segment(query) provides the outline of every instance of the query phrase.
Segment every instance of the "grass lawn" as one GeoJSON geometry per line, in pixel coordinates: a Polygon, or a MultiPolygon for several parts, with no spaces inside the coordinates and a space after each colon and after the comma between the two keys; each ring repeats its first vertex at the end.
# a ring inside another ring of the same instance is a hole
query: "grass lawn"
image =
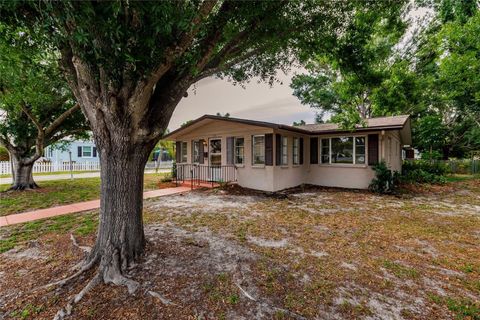
{"type": "MultiPolygon", "coordinates": [[[[126,288],[100,284],[73,309],[73,318],[84,319],[172,319],[238,319],[480,319],[480,179],[461,179],[442,186],[412,186],[398,196],[378,196],[365,191],[319,188],[298,189],[283,200],[236,188],[190,192],[186,194],[147,200],[144,206],[145,233],[148,241],[146,258],[129,275],[142,285],[136,295],[129,295],[126,288]]],[[[73,245],[69,237],[72,232],[81,245],[93,245],[98,221],[95,212],[68,216],[0,229],[0,276],[0,314],[11,318],[51,319],[73,294],[78,293],[93,273],[59,290],[30,290],[71,274],[71,268],[82,259],[83,253],[73,245]]]]}
{"type": "MultiPolygon", "coordinates": [[[[70,173],[70,171],[57,171],[55,172],[39,172],[33,173],[33,176],[37,176],[54,175],[69,175],[70,173]]],[[[97,170],[93,170],[95,171],[73,171],[73,174],[89,173],[94,172],[100,172],[97,170]]],[[[10,174],[2,174],[1,173],[0,178],[9,178],[13,176],[10,174]]]]}
{"type": "MultiPolygon", "coordinates": [[[[80,178],[82,179],[45,181],[39,182],[41,188],[36,190],[21,192],[5,192],[9,186],[5,185],[0,186],[0,216],[23,212],[38,209],[51,207],[66,204],[97,199],[100,197],[100,178],[80,178]]],[[[161,179],[165,174],[145,174],[145,180],[144,187],[146,191],[156,189],[164,186],[159,184],[161,179]]]]}

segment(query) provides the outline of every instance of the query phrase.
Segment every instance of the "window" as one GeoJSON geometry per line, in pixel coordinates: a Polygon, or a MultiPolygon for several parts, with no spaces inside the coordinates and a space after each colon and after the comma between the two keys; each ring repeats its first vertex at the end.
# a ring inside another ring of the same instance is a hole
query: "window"
{"type": "Polygon", "coordinates": [[[353,163],[353,137],[339,137],[337,138],[331,138],[331,151],[332,156],[331,163],[353,163]]]}
{"type": "Polygon", "coordinates": [[[282,141],[281,150],[281,165],[288,165],[288,138],[284,136],[282,136],[281,143],[282,141]]]}
{"type": "Polygon", "coordinates": [[[355,164],[365,164],[365,137],[355,137],[355,164]]]}
{"type": "Polygon", "coordinates": [[[47,147],[45,150],[46,157],[49,158],[53,158],[53,151],[54,151],[52,147],[47,147]]]}
{"type": "Polygon", "coordinates": [[[341,164],[366,164],[366,139],[363,135],[359,137],[337,137],[321,139],[321,163],[326,164],[338,163],[341,164]]]}
{"type": "Polygon", "coordinates": [[[90,146],[83,146],[82,149],[82,157],[90,157],[94,156],[92,154],[92,147],[90,146]]]}
{"type": "Polygon", "coordinates": [[[321,163],[326,163],[326,164],[330,163],[330,139],[321,139],[321,163]]]}
{"type": "Polygon", "coordinates": [[[192,151],[193,159],[193,163],[199,163],[200,161],[200,141],[196,140],[198,141],[193,141],[192,151]]]}
{"type": "Polygon", "coordinates": [[[253,136],[252,142],[253,158],[253,164],[256,165],[264,165],[265,163],[265,136],[263,135],[255,135],[257,136],[253,136]]]}
{"type": "Polygon", "coordinates": [[[294,165],[298,165],[300,162],[300,151],[299,153],[300,145],[300,140],[298,137],[294,137],[293,140],[293,150],[292,148],[293,154],[293,163],[294,165]]]}
{"type": "Polygon", "coordinates": [[[234,163],[237,164],[244,164],[244,138],[235,138],[234,143],[234,163]]]}
{"type": "Polygon", "coordinates": [[[187,142],[181,142],[181,161],[182,163],[186,163],[187,161],[187,142]]]}

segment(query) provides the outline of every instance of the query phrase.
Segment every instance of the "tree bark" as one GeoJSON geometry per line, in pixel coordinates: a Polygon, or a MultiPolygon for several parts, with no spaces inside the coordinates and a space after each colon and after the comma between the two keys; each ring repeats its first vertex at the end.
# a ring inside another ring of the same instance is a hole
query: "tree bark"
{"type": "Polygon", "coordinates": [[[13,167],[12,178],[13,178],[13,182],[10,190],[29,190],[39,188],[35,181],[34,181],[32,172],[34,163],[29,164],[25,164],[25,162],[20,158],[12,154],[11,153],[13,167]]]}
{"type": "MultiPolygon", "coordinates": [[[[131,141],[117,137],[111,132],[111,138],[115,141],[113,147],[108,154],[100,152],[101,176],[101,190],[100,219],[96,243],[86,263],[98,261],[100,265],[100,272],[105,283],[125,284],[126,279],[122,276],[127,268],[133,264],[143,253],[145,245],[145,239],[143,227],[143,193],[144,169],[153,145],[138,144],[133,146],[131,141]]],[[[103,146],[103,142],[97,142],[97,146],[103,146]]]]}

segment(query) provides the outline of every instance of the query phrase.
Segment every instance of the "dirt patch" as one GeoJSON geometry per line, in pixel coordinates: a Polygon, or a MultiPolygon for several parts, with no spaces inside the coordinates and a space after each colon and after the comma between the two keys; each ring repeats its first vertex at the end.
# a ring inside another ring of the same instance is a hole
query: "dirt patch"
{"type": "MultiPolygon", "coordinates": [[[[222,190],[195,191],[187,194],[145,201],[147,249],[145,258],[129,276],[141,283],[141,289],[132,297],[125,288],[102,285],[90,292],[74,310],[74,318],[83,319],[397,319],[475,319],[479,315],[480,253],[480,217],[476,214],[480,185],[472,182],[464,182],[447,190],[400,196],[378,196],[367,192],[325,188],[301,188],[288,192],[284,198],[269,197],[261,193],[241,193],[242,189],[233,187],[222,190]],[[447,211],[458,212],[450,217],[439,214],[447,211]]],[[[22,242],[14,241],[15,248],[0,255],[0,317],[19,319],[23,313],[34,319],[51,319],[57,310],[65,305],[66,299],[79,291],[92,275],[87,274],[71,287],[58,290],[31,292],[31,289],[69,275],[85,253],[73,246],[68,234],[50,232],[22,242]],[[36,240],[35,245],[29,245],[29,240],[36,240]]],[[[23,229],[10,229],[0,232],[0,241],[9,241],[32,231],[31,227],[23,229]]],[[[85,235],[85,229],[76,237],[80,246],[92,245],[95,232],[85,235]]],[[[45,230],[62,230],[65,221],[44,225],[45,230]]],[[[74,224],[80,220],[72,220],[69,230],[79,230],[74,224]]]]}

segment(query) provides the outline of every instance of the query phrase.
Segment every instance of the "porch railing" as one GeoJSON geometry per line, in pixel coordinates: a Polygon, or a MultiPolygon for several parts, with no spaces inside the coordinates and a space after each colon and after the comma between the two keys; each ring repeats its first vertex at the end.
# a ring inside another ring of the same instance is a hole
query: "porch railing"
{"type": "Polygon", "coordinates": [[[189,183],[193,188],[205,184],[210,184],[213,186],[217,184],[237,181],[237,171],[235,165],[228,165],[214,166],[194,164],[173,164],[173,176],[176,184],[189,183]]]}

